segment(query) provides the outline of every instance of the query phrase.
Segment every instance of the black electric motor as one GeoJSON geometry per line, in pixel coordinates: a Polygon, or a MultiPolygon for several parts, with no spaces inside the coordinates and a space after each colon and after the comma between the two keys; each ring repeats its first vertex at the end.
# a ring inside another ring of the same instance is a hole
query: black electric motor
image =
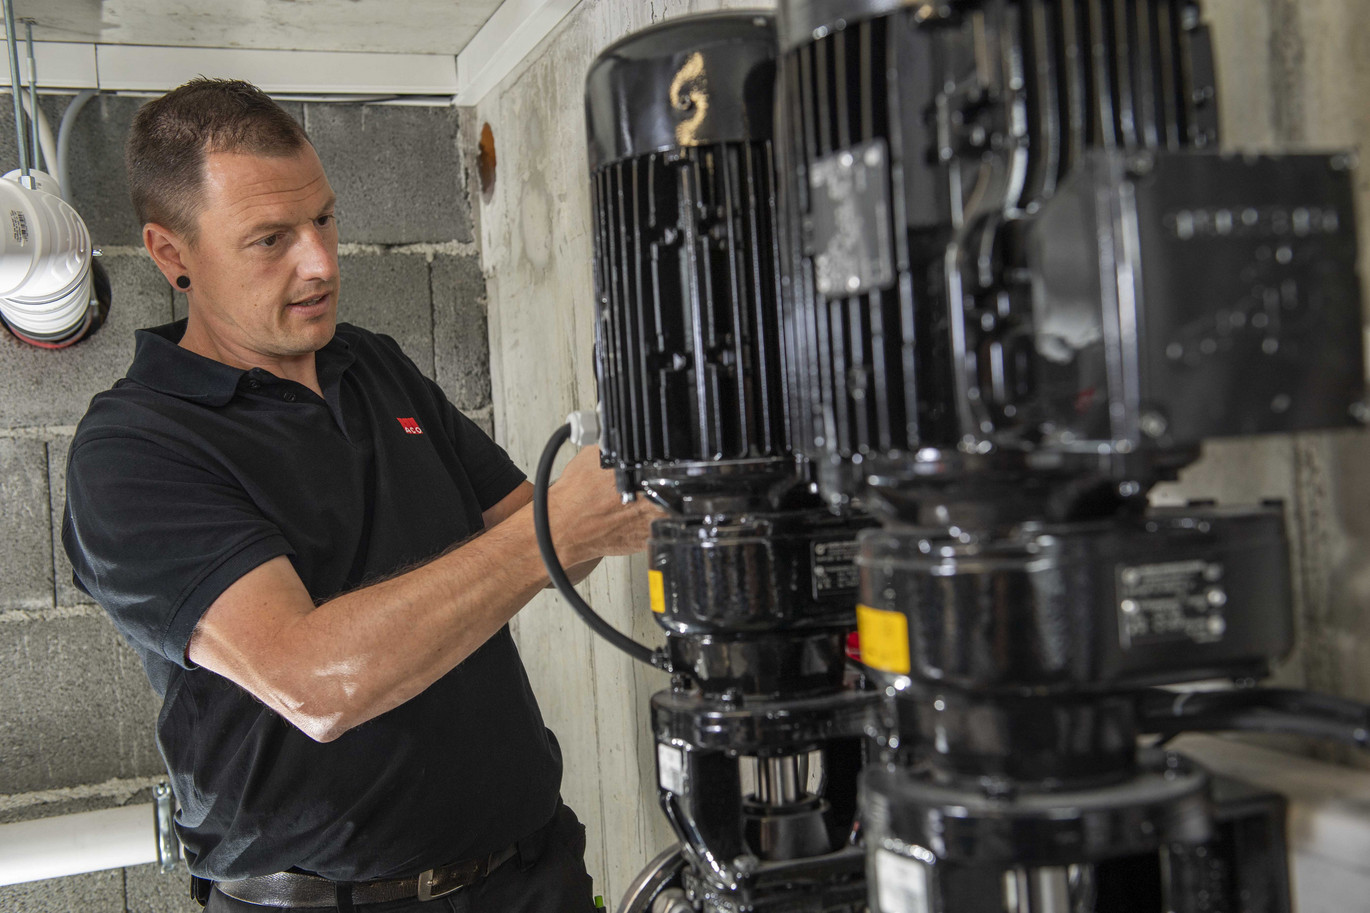
{"type": "MultiPolygon", "coordinates": [[[[861,656],[887,687],[881,759],[863,772],[860,816],[869,853],[870,906],[881,913],[1218,910],[1252,885],[1207,883],[1203,860],[1225,838],[1208,775],[1179,755],[1136,748],[1145,733],[1244,725],[1235,712],[1182,720],[1149,688],[1214,678],[1253,681],[1292,646],[1289,566],[1280,507],[1149,510],[1146,492],[1196,458],[1204,438],[1351,426],[1365,396],[1350,159],[1344,155],[1235,156],[1218,151],[1213,51],[1197,2],[1182,0],[780,0],[779,29],[786,237],[786,327],[796,356],[789,364],[796,446],[818,466],[821,489],[834,505],[857,501],[881,515],[884,528],[861,535],[861,656]]],[[[1233,860],[1224,871],[1258,873],[1284,861],[1276,858],[1233,860]]],[[[1246,911],[1287,909],[1287,887],[1268,893],[1246,911]]]]}
{"type": "Polygon", "coordinates": [[[624,909],[790,910],[847,911],[864,904],[864,856],[851,842],[864,731],[875,697],[847,680],[846,645],[855,624],[857,531],[870,523],[832,512],[819,497],[810,470],[793,452],[780,305],[781,292],[773,133],[776,41],[770,14],[747,13],[693,16],[637,32],[605,50],[588,71],[586,96],[595,232],[597,305],[596,366],[601,399],[603,456],[625,493],[645,493],[672,513],[653,524],[649,547],[651,609],[667,633],[666,653],[675,684],[651,700],[661,803],[681,842],[683,857],[670,877],[646,879],[631,891],[624,909]]]}
{"type": "Polygon", "coordinates": [[[1345,426],[1364,393],[1349,156],[1340,155],[1238,156],[1219,153],[1211,43],[1193,0],[792,0],[780,3],[784,108],[799,251],[791,316],[801,354],[794,364],[800,447],[832,470],[826,486],[834,495],[864,493],[894,501],[948,499],[948,489],[969,488],[977,501],[994,480],[1107,478],[1150,483],[1192,460],[1203,438],[1345,426]]]}

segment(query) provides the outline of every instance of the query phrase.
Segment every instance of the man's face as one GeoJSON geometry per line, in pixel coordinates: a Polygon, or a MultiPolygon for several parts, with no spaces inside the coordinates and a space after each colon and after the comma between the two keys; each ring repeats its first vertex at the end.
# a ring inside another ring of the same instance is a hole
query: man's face
{"type": "Polygon", "coordinates": [[[339,284],[334,196],[315,151],[308,145],[290,157],[266,157],[235,153],[210,153],[205,160],[202,209],[198,217],[198,238],[183,254],[191,279],[192,319],[220,350],[245,363],[304,355],[321,349],[334,335],[339,284]]]}

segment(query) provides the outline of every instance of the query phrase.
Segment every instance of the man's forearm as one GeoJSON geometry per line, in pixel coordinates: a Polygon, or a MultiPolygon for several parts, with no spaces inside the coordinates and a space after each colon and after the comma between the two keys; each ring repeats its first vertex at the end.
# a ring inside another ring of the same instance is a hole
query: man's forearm
{"type": "Polygon", "coordinates": [[[458,548],[402,576],[336,598],[300,621],[310,636],[335,645],[340,662],[356,661],[357,676],[348,675],[338,683],[345,694],[354,695],[344,721],[346,729],[411,699],[474,652],[515,615],[548,582],[533,533],[530,508],[526,507],[499,525],[458,548]]]}

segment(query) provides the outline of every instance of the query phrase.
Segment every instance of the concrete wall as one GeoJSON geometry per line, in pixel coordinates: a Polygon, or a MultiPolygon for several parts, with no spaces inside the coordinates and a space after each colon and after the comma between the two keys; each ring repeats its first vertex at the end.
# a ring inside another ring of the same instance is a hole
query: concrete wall
{"type": "MultiPolygon", "coordinates": [[[[593,405],[591,244],[582,97],[584,74],[594,55],[622,35],[668,16],[723,6],[772,6],[768,2],[726,3],[673,0],[584,0],[562,26],[476,108],[475,124],[491,124],[500,162],[493,197],[479,211],[481,252],[490,294],[491,356],[497,421],[514,458],[530,464],[566,411],[593,405]]],[[[1163,498],[1205,495],[1244,504],[1269,496],[1285,498],[1297,571],[1300,649],[1280,671],[1283,680],[1370,700],[1370,513],[1370,434],[1347,433],[1216,444],[1163,498]]],[[[545,709],[562,735],[568,761],[567,796],[591,826],[591,868],[616,900],[633,873],[671,840],[655,803],[646,707],[649,694],[663,682],[591,637],[550,595],[520,616],[519,637],[540,694],[556,694],[545,709]]],[[[1209,0],[1205,7],[1217,37],[1226,142],[1244,148],[1365,146],[1369,140],[1370,26],[1360,0],[1209,0]]],[[[619,628],[652,640],[642,568],[621,561],[596,574],[587,587],[591,602],[619,628]]],[[[1363,245],[1370,264],[1370,161],[1359,172],[1363,245]]]]}
{"type": "MultiPolygon", "coordinates": [[[[69,439],[91,396],[122,376],[133,354],[133,330],[184,316],[184,297],[173,292],[143,252],[122,173],[122,143],[139,99],[107,97],[93,100],[80,115],[70,166],[77,210],[84,216],[113,280],[114,297],[109,324],[68,351],[50,352],[27,347],[0,330],[0,677],[0,823],[150,800],[150,787],[165,776],[152,736],[158,706],[134,653],[124,645],[103,613],[71,585],[69,565],[58,541],[69,439]]],[[[484,292],[459,152],[465,119],[455,108],[287,104],[313,138],[339,200],[342,284],[340,318],[395,336],[421,367],[472,417],[492,429],[484,292]]],[[[0,888],[0,910],[22,913],[198,911],[189,898],[185,869],[164,877],[152,865],[0,888]]],[[[7,115],[0,130],[0,164],[9,169],[17,160],[7,115]]],[[[40,101],[55,125],[68,100],[55,95],[40,101]]]]}

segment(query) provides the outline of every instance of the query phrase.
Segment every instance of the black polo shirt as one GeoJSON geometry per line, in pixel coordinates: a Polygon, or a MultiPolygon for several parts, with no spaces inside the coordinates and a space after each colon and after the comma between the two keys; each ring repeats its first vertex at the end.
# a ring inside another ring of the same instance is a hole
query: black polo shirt
{"type": "Polygon", "coordinates": [[[499,850],[544,824],[555,811],[561,775],[560,750],[543,721],[507,626],[425,693],[325,744],[315,742],[236,685],[184,658],[189,638],[202,613],[232,582],[269,559],[288,555],[313,598],[322,601],[430,558],[482,528],[482,515],[525,479],[502,449],[446,400],[391,339],[343,324],[316,357],[322,399],[307,388],[260,370],[237,370],[178,347],[185,321],[138,333],[135,358],[125,378],[94,398],[70,448],[63,539],[79,584],[97,599],[140,655],[154,688],[163,696],[157,736],[180,805],[178,825],[193,873],[219,881],[295,868],[345,882],[400,876],[499,850]]]}

